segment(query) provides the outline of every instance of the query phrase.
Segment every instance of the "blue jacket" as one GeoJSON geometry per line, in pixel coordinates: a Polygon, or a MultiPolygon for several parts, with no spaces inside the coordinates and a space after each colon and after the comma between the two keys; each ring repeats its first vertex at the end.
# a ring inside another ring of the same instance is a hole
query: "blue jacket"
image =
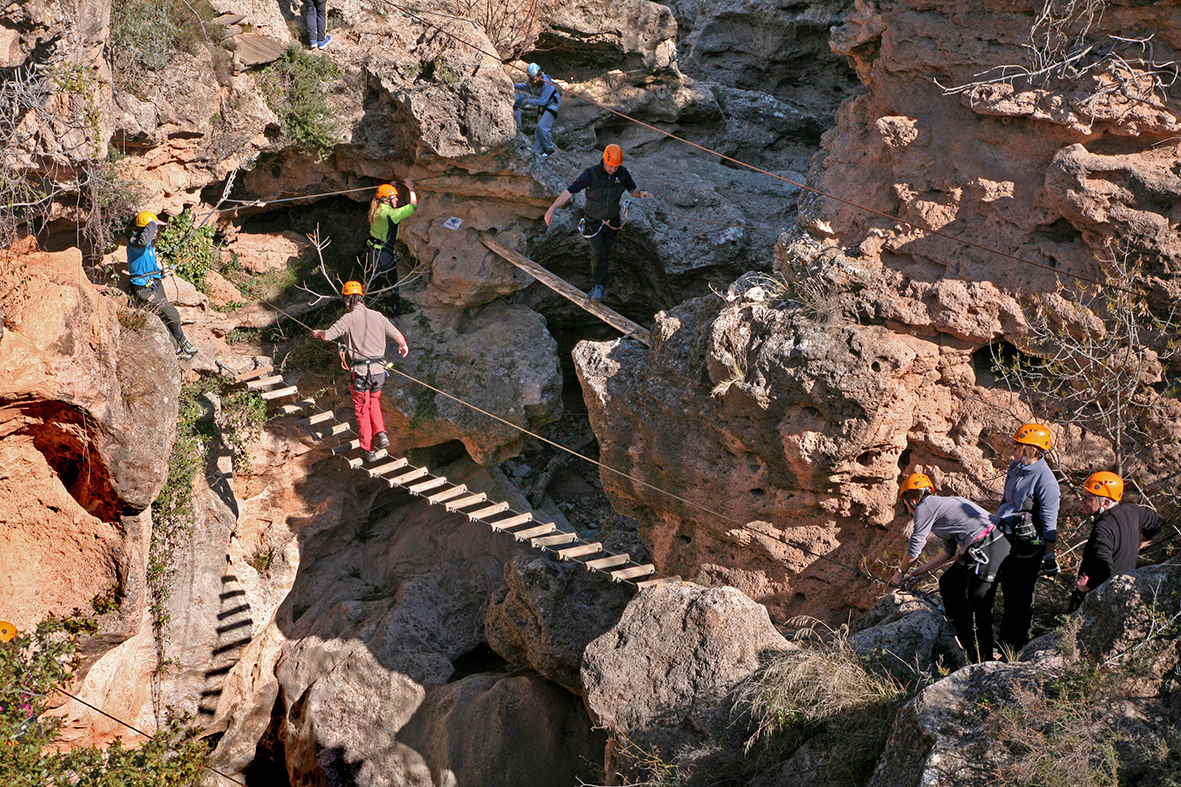
{"type": "Polygon", "coordinates": [[[556,115],[561,103],[561,95],[559,90],[548,75],[542,74],[543,82],[539,89],[528,82],[514,84],[515,90],[526,93],[535,97],[527,98],[523,101],[524,106],[550,110],[556,115]]]}
{"type": "Polygon", "coordinates": [[[998,518],[1022,511],[1031,513],[1033,522],[1039,537],[1050,545],[1057,541],[1056,525],[1060,502],[1060,486],[1044,458],[1032,464],[1023,466],[1016,462],[1011,462],[1007,472],[1003,499],[997,511],[998,518]]]}
{"type": "Polygon", "coordinates": [[[128,268],[132,284],[136,286],[149,286],[152,281],[161,279],[162,275],[156,256],[154,244],[157,232],[157,222],[151,221],[145,227],[137,229],[130,238],[127,249],[128,261],[128,268]]]}

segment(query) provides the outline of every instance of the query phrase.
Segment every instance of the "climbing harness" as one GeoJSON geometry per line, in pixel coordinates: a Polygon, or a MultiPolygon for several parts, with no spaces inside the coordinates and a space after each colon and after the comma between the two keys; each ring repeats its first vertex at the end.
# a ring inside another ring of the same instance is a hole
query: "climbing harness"
{"type": "MultiPolygon", "coordinates": [[[[621,202],[620,217],[617,225],[606,219],[600,220],[592,233],[587,234],[587,217],[581,218],[578,225],[578,229],[583,238],[590,239],[598,235],[605,226],[615,231],[621,230],[625,226],[630,211],[631,199],[626,199],[621,202]]],[[[596,220],[591,219],[592,223],[596,220]]]]}

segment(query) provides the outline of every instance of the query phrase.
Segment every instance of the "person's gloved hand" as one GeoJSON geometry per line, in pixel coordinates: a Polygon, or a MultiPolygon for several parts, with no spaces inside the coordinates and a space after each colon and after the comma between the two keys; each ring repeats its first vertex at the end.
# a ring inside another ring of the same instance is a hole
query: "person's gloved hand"
{"type": "Polygon", "coordinates": [[[1056,576],[1061,570],[1055,555],[1051,553],[1045,555],[1042,566],[1042,572],[1045,576],[1050,577],[1056,576]]]}
{"type": "Polygon", "coordinates": [[[514,101],[514,109],[523,108],[525,105],[525,100],[523,96],[517,95],[514,101]]]}

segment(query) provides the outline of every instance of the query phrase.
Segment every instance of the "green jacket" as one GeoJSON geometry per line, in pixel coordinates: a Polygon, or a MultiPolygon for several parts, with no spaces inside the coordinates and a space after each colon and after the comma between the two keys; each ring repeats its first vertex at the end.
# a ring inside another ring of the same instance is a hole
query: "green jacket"
{"type": "Polygon", "coordinates": [[[413,214],[416,209],[416,205],[410,204],[395,208],[384,203],[378,206],[377,214],[371,225],[371,236],[384,244],[389,237],[391,223],[396,225],[413,214]]]}

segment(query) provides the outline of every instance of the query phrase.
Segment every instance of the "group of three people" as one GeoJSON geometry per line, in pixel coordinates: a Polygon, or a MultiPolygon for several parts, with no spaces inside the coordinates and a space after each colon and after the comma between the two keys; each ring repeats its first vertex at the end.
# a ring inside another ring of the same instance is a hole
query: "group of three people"
{"type": "MultiPolygon", "coordinates": [[[[1005,608],[997,640],[1003,651],[1019,652],[1029,640],[1036,583],[1040,575],[1056,576],[1060,571],[1056,556],[1060,485],[1044,458],[1052,445],[1052,435],[1044,425],[1029,422],[1015,432],[1012,460],[1007,470],[1002,501],[995,516],[966,498],[936,496],[932,480],[924,473],[912,473],[901,485],[899,498],[913,519],[913,532],[897,573],[889,581],[899,586],[954,560],[938,581],[944,609],[969,660],[974,663],[994,659],[993,608],[998,583],[1005,608]],[[909,570],[931,534],[944,540],[942,551],[913,571],[909,570]]],[[[1164,521],[1154,510],[1122,502],[1123,483],[1118,475],[1103,470],[1089,476],[1083,486],[1088,511],[1093,515],[1092,530],[1081,559],[1075,591],[1076,601],[1115,574],[1134,569],[1139,548],[1157,534],[1164,521]]]]}

